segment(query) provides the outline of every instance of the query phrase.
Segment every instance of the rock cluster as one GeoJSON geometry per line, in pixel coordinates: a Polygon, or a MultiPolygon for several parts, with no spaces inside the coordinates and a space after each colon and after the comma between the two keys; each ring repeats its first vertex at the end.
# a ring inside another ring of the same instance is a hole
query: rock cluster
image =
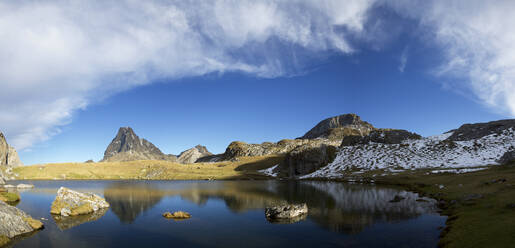
{"type": "Polygon", "coordinates": [[[303,204],[291,204],[276,206],[265,208],[265,217],[268,219],[286,219],[295,218],[303,215],[307,215],[308,211],[308,207],[305,203],[303,204]]]}
{"type": "Polygon", "coordinates": [[[101,209],[110,207],[109,203],[99,196],[91,193],[82,193],[68,189],[62,186],[58,191],[55,199],[51,207],[51,213],[53,214],[65,216],[74,216],[83,214],[87,214],[95,212],[101,209]]]}
{"type": "Polygon", "coordinates": [[[19,235],[32,232],[43,228],[43,224],[39,221],[34,219],[30,216],[21,210],[17,208],[0,201],[0,246],[4,245],[8,242],[13,238],[19,235]]]}
{"type": "Polygon", "coordinates": [[[377,129],[372,131],[367,135],[363,136],[359,135],[352,135],[343,137],[342,141],[341,146],[352,146],[360,144],[360,145],[369,144],[370,142],[386,144],[400,144],[406,140],[415,140],[423,138],[419,135],[405,130],[395,129],[377,129]]]}

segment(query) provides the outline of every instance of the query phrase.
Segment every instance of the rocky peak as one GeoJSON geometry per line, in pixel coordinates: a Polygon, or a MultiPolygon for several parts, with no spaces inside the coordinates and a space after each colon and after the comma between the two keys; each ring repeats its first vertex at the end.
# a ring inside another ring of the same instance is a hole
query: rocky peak
{"type": "Polygon", "coordinates": [[[188,164],[197,162],[197,160],[202,158],[205,157],[213,155],[212,153],[208,151],[206,147],[201,145],[198,145],[183,152],[178,156],[177,161],[181,163],[188,164]]]}
{"type": "Polygon", "coordinates": [[[335,139],[340,140],[344,137],[348,135],[359,135],[361,136],[368,135],[370,131],[375,129],[372,125],[367,122],[362,120],[358,115],[354,114],[345,114],[329,118],[328,118],[320,122],[313,128],[307,132],[304,136],[300,137],[300,139],[313,139],[320,138],[335,139]]]}
{"type": "Polygon", "coordinates": [[[159,149],[150,142],[144,139],[140,139],[135,133],[132,128],[128,127],[121,127],[118,132],[116,136],[109,145],[104,153],[104,157],[102,161],[120,161],[141,160],[166,159],[166,155],[162,153],[159,149]]]}

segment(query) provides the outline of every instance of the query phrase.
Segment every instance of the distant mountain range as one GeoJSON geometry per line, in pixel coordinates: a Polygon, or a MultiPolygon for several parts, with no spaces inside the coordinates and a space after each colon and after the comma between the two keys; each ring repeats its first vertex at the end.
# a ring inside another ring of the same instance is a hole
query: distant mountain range
{"type": "Polygon", "coordinates": [[[147,140],[139,138],[130,127],[122,127],[105,152],[103,161],[158,160],[165,160],[183,163],[212,162],[238,159],[238,157],[279,155],[284,156],[284,162],[262,173],[280,177],[339,177],[342,171],[382,169],[391,170],[402,170],[420,168],[456,168],[482,166],[503,163],[514,159],[515,135],[515,120],[503,120],[486,123],[467,124],[439,136],[423,137],[418,134],[404,130],[376,128],[355,114],[344,114],[323,120],[302,136],[296,139],[285,139],[278,142],[266,142],[259,144],[250,144],[239,141],[232,142],[223,154],[211,154],[205,146],[198,145],[177,155],[165,154],[147,140]]]}
{"type": "Polygon", "coordinates": [[[137,136],[132,128],[128,127],[121,127],[115,137],[109,145],[104,153],[103,162],[126,161],[143,160],[165,160],[182,163],[194,163],[201,158],[212,155],[205,146],[198,145],[181,153],[178,156],[170,154],[165,154],[158,148],[150,142],[145,139],[141,139],[137,136]]]}

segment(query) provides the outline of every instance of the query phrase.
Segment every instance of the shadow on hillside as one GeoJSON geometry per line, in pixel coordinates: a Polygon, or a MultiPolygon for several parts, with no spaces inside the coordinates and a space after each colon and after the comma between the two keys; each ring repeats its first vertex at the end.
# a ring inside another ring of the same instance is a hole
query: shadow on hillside
{"type": "Polygon", "coordinates": [[[236,171],[255,171],[269,168],[270,167],[274,166],[280,163],[284,160],[284,156],[283,155],[279,155],[277,156],[263,157],[262,159],[255,161],[244,163],[235,168],[236,171]]]}

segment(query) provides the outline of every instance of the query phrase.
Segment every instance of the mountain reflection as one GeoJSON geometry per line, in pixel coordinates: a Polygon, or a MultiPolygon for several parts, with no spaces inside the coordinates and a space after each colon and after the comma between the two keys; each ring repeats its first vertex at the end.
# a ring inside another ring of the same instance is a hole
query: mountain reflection
{"type": "Polygon", "coordinates": [[[131,223],[142,213],[156,205],[165,196],[165,192],[161,191],[149,184],[142,182],[136,182],[126,183],[120,182],[118,183],[113,183],[104,189],[104,196],[106,200],[110,205],[112,212],[119,218],[122,223],[131,223]]]}
{"type": "MultiPolygon", "coordinates": [[[[114,183],[105,189],[104,196],[111,205],[111,209],[123,223],[132,223],[138,215],[157,204],[164,196],[177,196],[201,206],[206,204],[209,199],[218,199],[224,201],[228,209],[237,213],[253,210],[263,209],[267,207],[289,203],[307,203],[309,209],[308,218],[319,226],[332,231],[350,234],[358,233],[377,222],[394,222],[414,218],[423,214],[436,212],[435,201],[428,199],[424,201],[415,201],[419,198],[417,194],[393,189],[362,185],[353,185],[332,182],[296,181],[218,181],[214,182],[198,182],[184,183],[181,187],[165,188],[156,188],[153,183],[114,183]],[[389,202],[397,195],[404,196],[404,200],[395,203],[389,202]]],[[[281,223],[293,223],[304,219],[303,218],[296,220],[289,220],[281,223]]]]}

